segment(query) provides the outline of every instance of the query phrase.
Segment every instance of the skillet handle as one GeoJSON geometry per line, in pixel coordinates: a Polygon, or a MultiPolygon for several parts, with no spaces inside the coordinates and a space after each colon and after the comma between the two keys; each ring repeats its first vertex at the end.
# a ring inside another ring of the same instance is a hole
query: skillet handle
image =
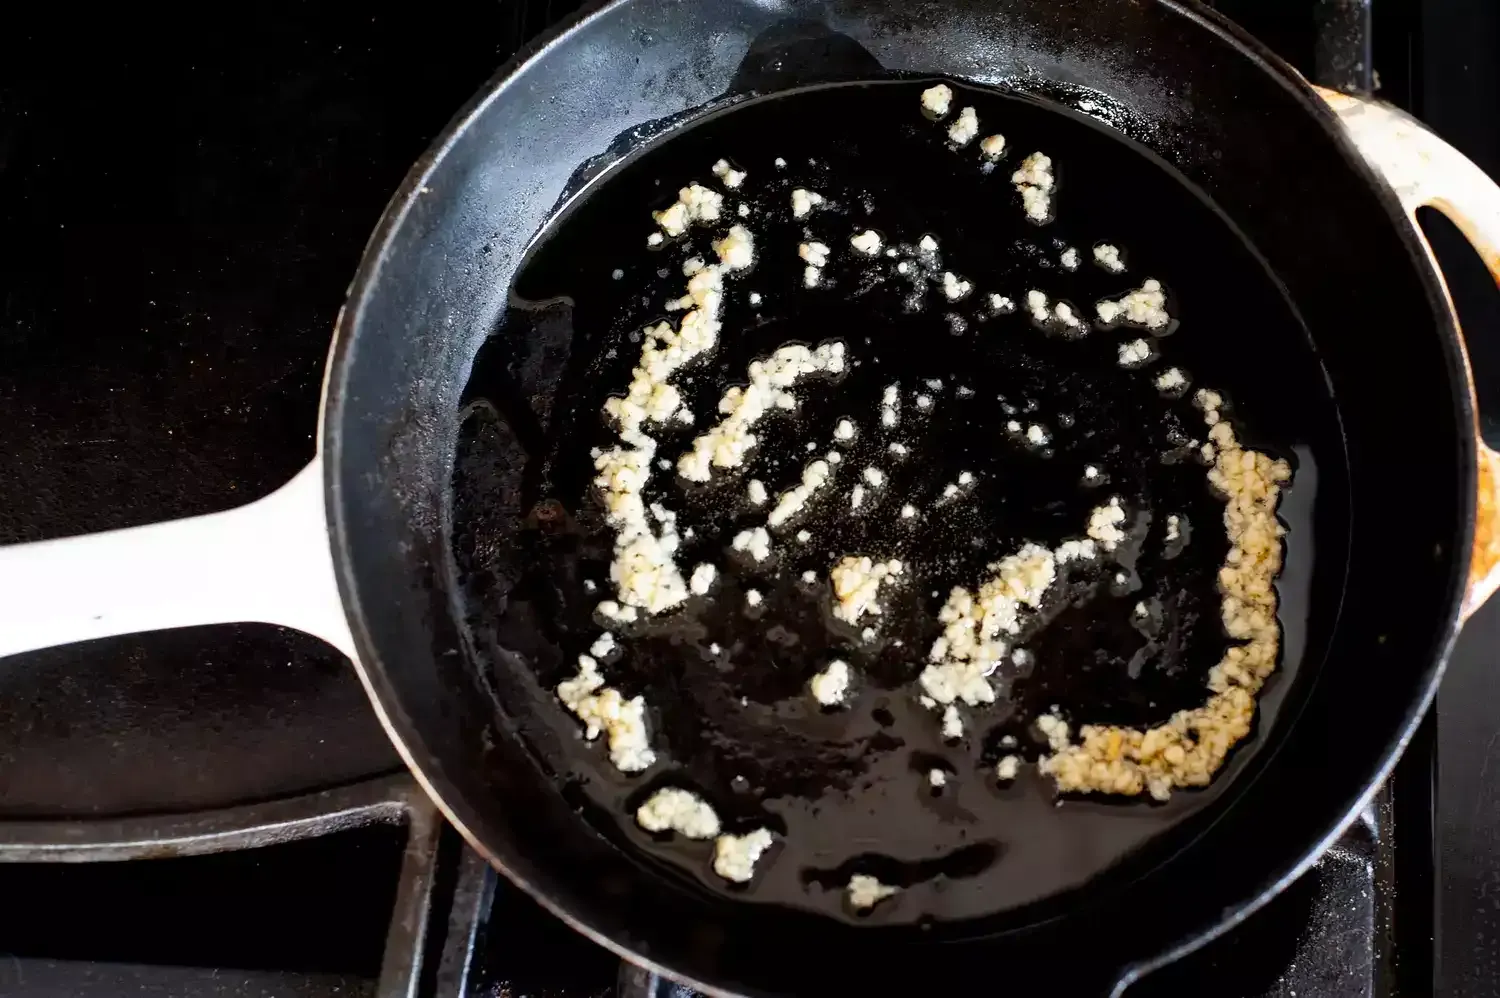
{"type": "Polygon", "coordinates": [[[0,547],[0,656],[115,635],[215,623],[262,622],[284,625],[317,636],[353,659],[353,644],[335,580],[325,511],[321,459],[316,459],[281,488],[261,500],[224,512],[81,536],[0,547]]]}
{"type": "MultiPolygon", "coordinates": [[[[1380,174],[1396,195],[1410,221],[1446,297],[1447,288],[1432,250],[1415,219],[1418,208],[1430,207],[1442,212],[1466,236],[1500,286],[1500,186],[1465,156],[1412,117],[1388,104],[1314,87],[1329,106],[1369,165],[1380,174]]],[[[1478,438],[1477,498],[1474,543],[1462,616],[1466,619],[1500,588],[1500,454],[1478,438]]]]}
{"type": "Polygon", "coordinates": [[[694,998],[697,992],[662,977],[656,973],[623,960],[616,983],[615,998],[694,998]]]}

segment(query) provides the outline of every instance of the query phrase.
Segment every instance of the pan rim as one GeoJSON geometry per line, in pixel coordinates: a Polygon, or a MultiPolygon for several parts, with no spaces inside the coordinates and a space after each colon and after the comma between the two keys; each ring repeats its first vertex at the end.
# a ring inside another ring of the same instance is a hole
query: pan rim
{"type": "Polygon", "coordinates": [[[569,928],[618,957],[652,973],[671,978],[713,998],[740,998],[737,994],[680,973],[627,947],[562,905],[493,851],[473,830],[469,806],[439,767],[423,765],[416,748],[424,743],[419,729],[404,709],[382,666],[371,667],[379,652],[371,638],[349,554],[351,546],[342,500],[343,484],[336,470],[343,440],[338,432],[352,347],[370,289],[386,261],[392,238],[404,223],[428,177],[468,127],[523,69],[541,60],[547,52],[627,0],[598,0],[539,34],[502,65],[454,116],[415,162],[394,191],[365,244],[335,322],[325,368],[316,435],[323,460],[325,509],[334,574],[356,652],[351,661],[379,722],[406,768],[442,815],[485,862],[569,928]]]}
{"type": "Polygon", "coordinates": [[[1382,752],[1382,762],[1365,789],[1334,824],[1299,861],[1264,885],[1254,897],[1226,907],[1222,918],[1159,955],[1125,966],[1113,993],[1117,996],[1138,979],[1198,950],[1249,918],[1315,865],[1368,808],[1390,776],[1435,698],[1462,625],[1462,608],[1475,529],[1478,446],[1477,403],[1466,349],[1455,313],[1424,237],[1409,219],[1391,185],[1367,162],[1333,111],[1301,73],[1236,23],[1199,0],[1156,0],[1224,36],[1267,69],[1320,125],[1349,163],[1377,195],[1420,280],[1443,350],[1461,450],[1457,469],[1461,505],[1460,530],[1451,551],[1464,553],[1453,559],[1446,602],[1447,610],[1422,676],[1423,694],[1412,703],[1382,752]]]}
{"type": "MultiPolygon", "coordinates": [[[[379,662],[350,558],[351,545],[338,464],[348,368],[369,293],[389,255],[393,236],[402,228],[427,179],[464,132],[523,71],[597,19],[632,0],[600,0],[545,31],[506,62],[454,116],[398,185],[367,241],[336,321],[325,371],[317,437],[324,455],[324,486],[332,561],[356,650],[355,667],[379,721],[407,767],[445,817],[487,862],[569,927],[628,962],[711,995],[736,995],[638,953],[564,907],[486,846],[472,830],[474,811],[437,764],[424,765],[425,742],[379,662]]],[[[1442,347],[1459,439],[1459,532],[1452,551],[1469,552],[1473,543],[1477,444],[1476,405],[1462,338],[1422,238],[1400,207],[1395,191],[1364,160],[1335,116],[1303,76],[1244,29],[1197,0],[1153,0],[1223,38],[1276,81],[1309,113],[1351,166],[1375,192],[1418,274],[1442,347]]],[[[1451,566],[1446,616],[1434,632],[1437,639],[1419,678],[1424,693],[1415,699],[1382,751],[1382,764],[1357,799],[1298,862],[1273,877],[1249,897],[1226,904],[1221,917],[1158,955],[1120,968],[1114,988],[1116,994],[1142,976],[1192,952],[1238,925],[1313,866],[1365,809],[1388,777],[1434,698],[1460,627],[1467,558],[1451,566]]]]}

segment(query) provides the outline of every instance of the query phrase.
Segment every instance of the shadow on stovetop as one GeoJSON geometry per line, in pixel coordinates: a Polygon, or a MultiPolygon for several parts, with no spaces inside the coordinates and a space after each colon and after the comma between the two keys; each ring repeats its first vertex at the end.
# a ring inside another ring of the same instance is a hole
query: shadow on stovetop
{"type": "MultiPolygon", "coordinates": [[[[442,833],[432,861],[414,857],[406,826],[377,823],[293,842],[190,858],[80,863],[0,863],[0,896],[29,902],[0,907],[0,977],[0,993],[8,996],[152,994],[229,998],[244,996],[409,995],[431,998],[602,998],[613,993],[621,965],[611,954],[577,935],[488,868],[448,829],[442,833]],[[403,932],[395,929],[397,896],[412,890],[413,875],[428,872],[431,901],[403,932]],[[421,956],[408,963],[407,943],[421,948],[421,956]]],[[[1378,993],[1377,963],[1389,958],[1379,940],[1388,858],[1382,859],[1381,819],[1373,815],[1353,828],[1319,865],[1262,910],[1218,941],[1140,982],[1128,994],[1153,998],[1212,995],[1216,998],[1347,998],[1378,993]]],[[[388,788],[393,800],[412,792],[399,780],[388,788]]]]}
{"type": "Polygon", "coordinates": [[[226,996],[237,992],[228,987],[243,978],[266,986],[255,994],[306,994],[301,985],[372,982],[380,971],[388,922],[396,896],[406,833],[400,825],[375,825],[285,844],[202,856],[122,862],[0,864],[0,943],[0,995],[23,995],[99,993],[128,993],[226,996]],[[227,990],[210,989],[207,981],[219,976],[227,990]]]}
{"type": "Polygon", "coordinates": [[[1286,889],[1276,899],[1218,940],[1144,978],[1126,991],[1129,998],[1177,998],[1211,994],[1219,998],[1253,998],[1276,995],[1303,995],[1312,998],[1331,998],[1367,994],[1371,985],[1375,912],[1369,860],[1340,845],[1337,851],[1286,889]]]}

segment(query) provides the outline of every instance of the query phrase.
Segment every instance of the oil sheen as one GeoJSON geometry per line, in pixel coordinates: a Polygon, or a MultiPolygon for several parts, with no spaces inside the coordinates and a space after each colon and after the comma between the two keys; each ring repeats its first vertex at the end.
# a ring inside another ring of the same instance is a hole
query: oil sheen
{"type": "Polygon", "coordinates": [[[984,135],[1004,134],[1007,153],[988,171],[976,141],[956,152],[919,108],[920,81],[828,87],[753,101],[706,116],[616,167],[573,200],[538,238],[512,289],[511,308],[473,366],[455,474],[454,540],[474,642],[491,668],[525,669],[536,696],[497,704],[597,830],[684,887],[873,921],[959,920],[1037,905],[1168,855],[1201,824],[1272,734],[1278,710],[1324,653],[1343,569],[1344,460],[1336,410],[1303,328],[1275,281],[1227,221],[1164,164],[1088,119],[1002,93],[957,87],[953,107],[974,106],[984,135]],[[720,569],[712,595],[615,633],[622,651],[602,666],[610,685],[646,698],[658,764],[637,778],[620,775],[549,692],[601,632],[593,607],[608,597],[612,538],[593,490],[590,449],[614,443],[601,406],[628,383],[644,325],[672,316],[663,305],[683,293],[682,264],[732,221],[754,232],[756,265],[727,279],[720,346],[676,377],[696,424],[650,431],[673,462],[713,420],[724,388],[744,383],[747,363],[789,342],[844,341],[851,365],[842,378],[803,381],[798,411],[766,416],[747,466],[695,486],[655,467],[645,497],[677,511],[683,573],[705,561],[720,569]],[[1032,721],[1055,704],[1070,721],[1151,724],[1206,698],[1205,674],[1226,648],[1214,578],[1227,550],[1222,503],[1182,440],[1207,436],[1191,398],[1164,398],[1154,380],[1169,365],[1223,394],[1242,442],[1292,462],[1296,476],[1281,505],[1287,559],[1279,582],[1283,661],[1263,695],[1257,729],[1207,790],[1175,792],[1170,801],[1058,797],[1032,764],[1045,747],[1032,721]],[[997,704],[965,710],[966,738],[946,744],[916,685],[951,586],[979,587],[990,564],[1030,540],[1048,546],[1083,534],[1090,510],[1115,495],[1150,514],[1150,527],[1120,561],[1077,573],[1051,593],[1027,664],[1006,667],[997,704]],[[633,808],[660,785],[684,785],[707,798],[732,833],[767,825],[778,839],[747,889],[726,884],[710,871],[711,843],[657,839],[634,826],[633,808]],[[1024,298],[1034,288],[1092,318],[1094,302],[1131,291],[1149,276],[1163,283],[1177,327],[1154,342],[1161,359],[1136,371],[1118,366],[1118,345],[1145,332],[1096,329],[1080,339],[1044,332],[1029,321],[1024,298]],[[874,641],[830,617],[829,567],[850,552],[904,561],[901,584],[885,590],[874,641]],[[724,223],[648,249],[651,217],[691,180],[722,190],[709,169],[721,157],[749,174],[725,199],[724,223]],[[729,551],[733,535],[756,525],[809,461],[836,449],[843,459],[797,523],[773,533],[773,557],[757,564],[729,551]],[[849,237],[873,227],[890,247],[936,238],[942,265],[974,286],[959,302],[896,273],[897,258],[854,253],[849,237]],[[1051,224],[1029,223],[1009,175],[1035,150],[1052,157],[1058,180],[1051,224]],[[847,705],[825,711],[808,695],[808,679],[838,657],[855,675],[847,705]],[[842,887],[858,871],[904,889],[865,916],[846,907],[842,887]],[[832,249],[822,288],[804,289],[797,245],[813,237],[832,249]],[[1092,263],[1096,242],[1122,247],[1129,270],[1114,275],[1092,263]],[[803,220],[791,217],[790,191],[816,190],[826,202],[803,220]],[[900,385],[900,424],[881,427],[881,399],[888,385],[900,385]],[[1028,760],[1013,784],[996,781],[994,763],[1010,751],[1028,760]],[[1189,543],[1168,556],[1166,516],[1179,516],[1189,543]],[[1045,427],[1045,447],[1018,440],[1009,422],[1045,427]],[[1146,634],[1134,608],[1155,600],[1162,628],[1146,634]],[[764,481],[772,501],[759,509],[745,499],[749,479],[764,481]],[[991,292],[1014,300],[1014,314],[989,315],[991,292]],[[967,472],[974,485],[944,502],[943,488],[967,472]],[[858,428],[852,442],[834,437],[841,418],[858,428]],[[1068,246],[1081,257],[1075,272],[1058,262],[1068,246]],[[883,472],[880,488],[861,481],[866,466],[883,472]]]}

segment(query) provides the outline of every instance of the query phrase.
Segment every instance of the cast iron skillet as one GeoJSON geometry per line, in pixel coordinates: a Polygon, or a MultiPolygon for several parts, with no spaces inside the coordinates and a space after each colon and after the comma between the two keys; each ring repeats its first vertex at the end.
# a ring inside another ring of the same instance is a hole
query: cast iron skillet
{"type": "Polygon", "coordinates": [[[0,561],[0,653],[119,633],[230,620],[268,620],[316,633],[351,655],[396,746],[454,823],[482,854],[576,928],[635,962],[716,993],[871,992],[1045,985],[1063,994],[1106,992],[1235,924],[1313,862],[1383,780],[1431,698],[1458,623],[1497,586],[1493,455],[1478,445],[1466,361],[1446,293],[1411,214],[1423,203],[1445,209],[1500,272],[1500,192],[1454,151],[1391,108],[1317,92],[1252,41],[1196,5],[1163,0],[897,4],[856,0],[820,4],[623,0],[596,9],[505,68],[416,166],[374,233],[339,320],[327,377],[319,460],[271,498],[226,514],[5,550],[0,561]],[[1130,881],[1083,893],[1030,922],[967,934],[866,926],[708,899],[643,872],[581,820],[500,716],[468,651],[453,578],[450,488],[461,390],[478,347],[495,330],[524,249],[562,203],[654,135],[738,96],[883,74],[944,76],[1000,86],[1084,110],[1155,152],[1208,194],[1261,253],[1309,328],[1344,423],[1350,491],[1348,579],[1326,657],[1295,711],[1282,714],[1257,758],[1256,778],[1237,781],[1192,845],[1130,881]]]}

